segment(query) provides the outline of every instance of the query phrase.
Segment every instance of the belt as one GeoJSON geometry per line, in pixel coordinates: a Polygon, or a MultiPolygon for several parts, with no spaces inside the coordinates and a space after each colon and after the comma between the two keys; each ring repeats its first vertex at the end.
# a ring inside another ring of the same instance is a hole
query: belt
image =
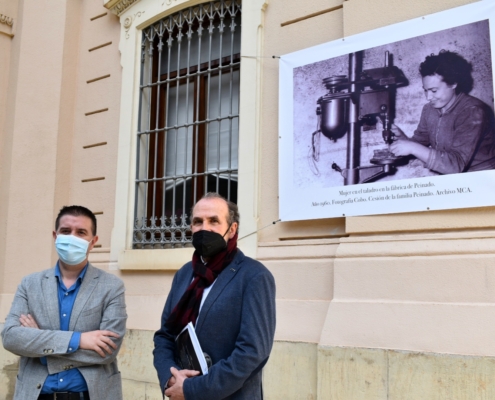
{"type": "Polygon", "coordinates": [[[38,398],[38,400],[90,400],[89,394],[87,390],[83,392],[57,392],[50,394],[40,394],[38,398]]]}

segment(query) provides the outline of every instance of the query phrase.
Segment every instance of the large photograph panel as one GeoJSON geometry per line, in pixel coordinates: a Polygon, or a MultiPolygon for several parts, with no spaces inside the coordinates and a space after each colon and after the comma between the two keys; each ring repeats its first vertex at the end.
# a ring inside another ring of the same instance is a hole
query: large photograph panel
{"type": "Polygon", "coordinates": [[[347,44],[338,41],[285,56],[281,60],[280,127],[280,215],[283,220],[307,219],[346,215],[359,215],[492,205],[495,176],[495,135],[492,55],[494,5],[482,2],[432,15],[425,18],[394,25],[349,38],[347,44]],[[382,38],[402,38],[389,43],[382,38]],[[377,193],[377,199],[371,198],[369,193],[377,193]],[[360,45],[376,42],[376,46],[360,45]],[[449,198],[439,198],[448,194],[449,198]]]}

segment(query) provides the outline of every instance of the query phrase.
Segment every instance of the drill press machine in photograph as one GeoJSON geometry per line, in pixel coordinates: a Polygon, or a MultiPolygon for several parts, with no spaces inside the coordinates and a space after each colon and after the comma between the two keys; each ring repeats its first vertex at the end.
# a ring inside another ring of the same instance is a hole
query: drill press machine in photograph
{"type": "Polygon", "coordinates": [[[362,69],[364,51],[349,53],[349,77],[342,75],[336,75],[323,79],[323,84],[329,92],[318,99],[316,113],[319,119],[318,128],[312,135],[312,162],[317,170],[316,164],[319,160],[319,146],[322,135],[335,142],[347,135],[346,165],[344,169],[333,161],[332,166],[334,170],[341,173],[344,179],[344,185],[350,185],[375,181],[384,176],[394,174],[396,170],[395,166],[401,162],[402,157],[396,157],[389,148],[394,136],[391,127],[395,114],[395,98],[396,88],[407,85],[408,81],[400,69],[392,64],[392,56],[386,50],[384,66],[365,70],[362,69]],[[375,126],[378,117],[383,127],[382,134],[385,147],[374,151],[374,155],[369,161],[371,165],[360,165],[361,141],[362,131],[375,126]]]}

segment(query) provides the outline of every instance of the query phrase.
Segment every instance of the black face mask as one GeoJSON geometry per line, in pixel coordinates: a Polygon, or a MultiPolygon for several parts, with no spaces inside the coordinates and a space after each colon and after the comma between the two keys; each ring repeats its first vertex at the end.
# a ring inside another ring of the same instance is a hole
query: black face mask
{"type": "MultiPolygon", "coordinates": [[[[193,234],[192,240],[192,244],[199,254],[200,256],[208,258],[214,256],[226,248],[227,244],[223,236],[217,233],[205,230],[201,230],[193,234]]],[[[230,225],[226,232],[227,233],[230,228],[230,225]]]]}

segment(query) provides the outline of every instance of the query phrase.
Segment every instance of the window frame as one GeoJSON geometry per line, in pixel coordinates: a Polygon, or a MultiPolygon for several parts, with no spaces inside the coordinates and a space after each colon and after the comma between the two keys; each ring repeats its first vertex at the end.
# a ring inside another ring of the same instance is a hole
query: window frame
{"type": "MultiPolygon", "coordinates": [[[[132,249],[132,239],[134,223],[134,209],[137,148],[136,134],[139,111],[139,87],[141,79],[141,40],[143,29],[162,18],[181,10],[208,1],[186,0],[167,0],[160,2],[153,0],[142,0],[132,4],[120,13],[121,32],[119,49],[121,53],[122,77],[116,187],[114,223],[111,242],[111,268],[126,270],[176,270],[192,258],[192,248],[154,249],[132,249]]],[[[240,237],[256,231],[258,219],[259,175],[259,153],[261,102],[261,65],[263,13],[267,5],[267,0],[245,0],[242,4],[242,24],[241,47],[242,68],[240,73],[239,138],[239,162],[238,185],[238,204],[241,214],[240,237]]],[[[255,258],[257,247],[257,233],[243,239],[239,246],[245,254],[255,258]]]]}

